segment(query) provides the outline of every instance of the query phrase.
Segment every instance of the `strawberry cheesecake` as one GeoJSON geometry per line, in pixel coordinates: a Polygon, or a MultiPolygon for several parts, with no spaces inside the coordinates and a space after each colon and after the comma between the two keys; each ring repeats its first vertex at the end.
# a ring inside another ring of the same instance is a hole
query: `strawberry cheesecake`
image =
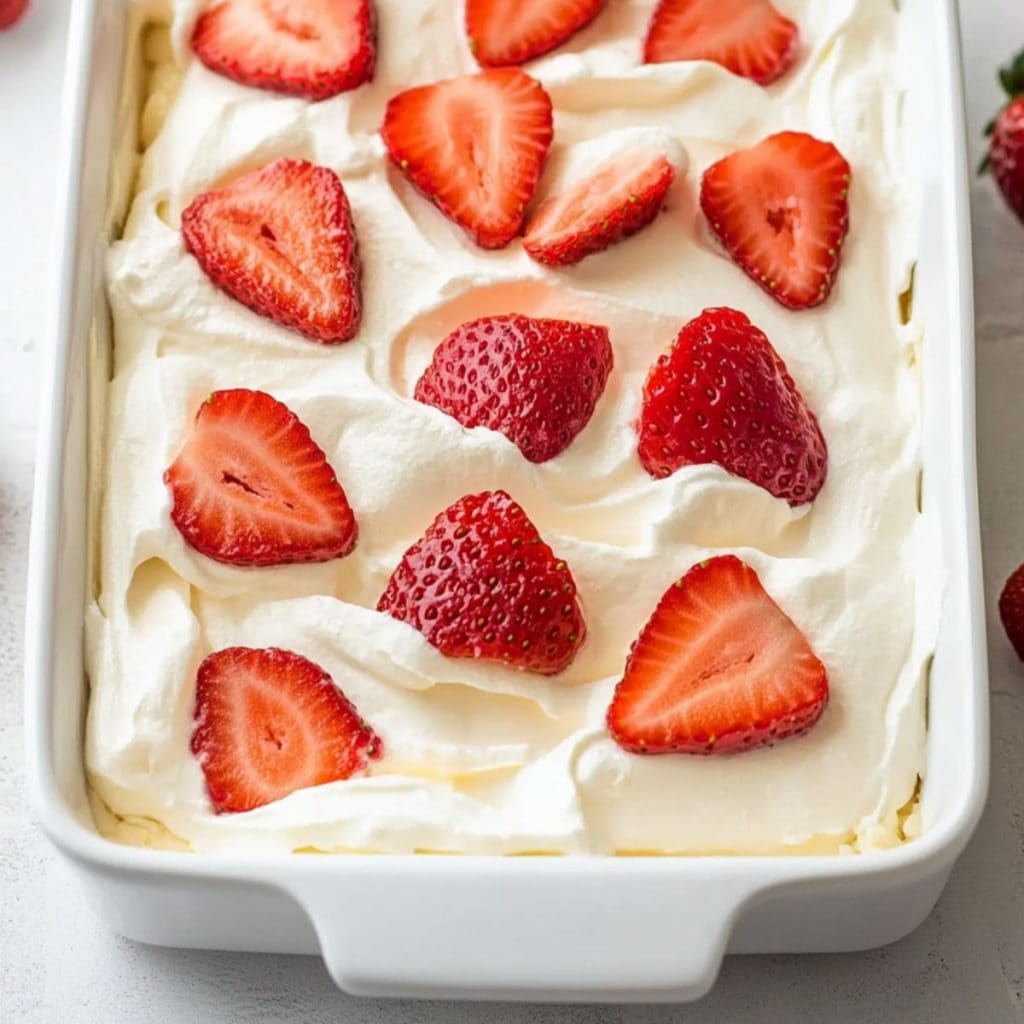
{"type": "Polygon", "coordinates": [[[92,461],[97,526],[87,653],[91,690],[85,753],[98,828],[116,841],[195,851],[541,854],[786,854],[870,852],[914,838],[925,735],[925,696],[942,580],[919,506],[920,344],[912,287],[919,208],[906,154],[902,16],[887,0],[136,0],[127,124],[117,169],[107,273],[114,346],[92,461]]]}

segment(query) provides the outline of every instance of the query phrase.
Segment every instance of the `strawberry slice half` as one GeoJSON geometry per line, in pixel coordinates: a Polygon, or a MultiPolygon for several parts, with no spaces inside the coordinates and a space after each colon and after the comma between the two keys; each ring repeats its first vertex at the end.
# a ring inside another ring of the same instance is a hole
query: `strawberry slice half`
{"type": "Polygon", "coordinates": [[[707,60],[721,65],[734,73],[765,86],[777,79],[793,64],[799,49],[799,28],[793,21],[781,14],[769,0],[661,0],[650,23],[644,51],[645,63],[656,63],[689,60],[707,60]]]}
{"type": "Polygon", "coordinates": [[[584,639],[586,631],[573,576],[566,563],[556,557],[521,507],[501,490],[462,497],[437,517],[420,540],[406,552],[380,600],[377,609],[416,628],[447,657],[493,660],[516,668],[544,674],[560,673],[571,663],[584,639]]]}
{"type": "Polygon", "coordinates": [[[532,199],[551,144],[553,127],[551,99],[538,82],[517,68],[504,68],[426,85],[399,94],[389,101],[381,133],[392,160],[420,192],[434,202],[445,215],[465,229],[480,247],[492,249],[505,247],[521,230],[527,204],[532,199]]]}
{"type": "Polygon", "coordinates": [[[675,169],[663,154],[623,156],[609,162],[585,179],[543,203],[532,218],[524,237],[524,247],[531,257],[541,263],[557,266],[571,265],[632,235],[653,221],[663,207],[666,194],[675,176],[675,169]]]}
{"type": "Polygon", "coordinates": [[[357,242],[349,204],[341,181],[333,171],[302,160],[283,158],[257,171],[246,173],[224,188],[200,194],[181,215],[184,243],[214,284],[257,313],[321,343],[340,343],[353,338],[359,329],[361,317],[360,270],[357,242]]]}
{"type": "Polygon", "coordinates": [[[834,284],[849,223],[850,166],[836,147],[804,133],[787,131],[769,137],[754,146],[729,155],[708,168],[702,179],[700,203],[708,222],[735,262],[756,282],[783,305],[798,310],[824,303],[834,284]]]}
{"type": "Polygon", "coordinates": [[[191,748],[201,767],[212,804],[218,813],[245,812],[277,800],[299,789],[351,778],[383,754],[382,742],[319,665],[293,652],[275,648],[258,649],[234,647],[214,652],[203,661],[198,669],[191,748]]]}
{"type": "Polygon", "coordinates": [[[728,308],[708,309],[683,327],[668,353],[661,356],[651,370],[645,384],[638,430],[640,460],[652,477],[667,477],[685,465],[714,463],[796,506],[814,500],[827,478],[827,446],[817,420],[769,339],[742,313],[728,308]]]}
{"type": "Polygon", "coordinates": [[[202,62],[212,70],[242,84],[319,101],[357,87],[372,79],[375,66],[375,16],[371,0],[222,0],[198,18],[192,37],[193,49],[202,62]]]}
{"type": "Polygon", "coordinates": [[[549,52],[562,44],[592,21],[604,6],[606,0],[466,0],[466,29],[471,49],[478,62],[485,67],[518,65],[549,52]]]}
{"type": "Polygon", "coordinates": [[[613,366],[613,354],[607,328],[553,319],[535,319],[519,315],[480,318],[459,327],[436,348],[433,359],[416,386],[415,399],[447,413],[468,429],[483,426],[506,435],[530,462],[543,463],[564,451],[590,420],[613,366]]]}
{"type": "Polygon", "coordinates": [[[192,431],[179,455],[163,475],[173,500],[171,519],[189,545],[210,558],[236,566],[265,566],[330,560],[348,554],[355,544],[357,529],[354,514],[331,466],[305,426],[288,407],[264,392],[239,389],[216,391],[200,406],[192,431]]]}
{"type": "Polygon", "coordinates": [[[635,754],[720,754],[741,752],[801,734],[817,722],[829,701],[828,673],[799,629],[765,591],[755,571],[733,555],[725,555],[698,564],[667,591],[635,643],[607,714],[607,726],[618,745],[635,754]]]}

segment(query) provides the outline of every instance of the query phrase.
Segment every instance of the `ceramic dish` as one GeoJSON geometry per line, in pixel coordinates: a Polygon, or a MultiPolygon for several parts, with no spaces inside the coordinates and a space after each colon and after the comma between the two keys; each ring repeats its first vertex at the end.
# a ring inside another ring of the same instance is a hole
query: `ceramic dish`
{"type": "Polygon", "coordinates": [[[117,217],[109,202],[126,172],[113,158],[138,112],[122,100],[128,5],[121,0],[81,0],[72,10],[52,318],[46,345],[27,616],[26,699],[30,785],[38,819],[59,848],[75,863],[112,928],[130,938],[159,945],[322,955],[340,987],[364,995],[626,1001],[695,999],[712,986],[724,953],[839,952],[885,944],[909,932],[928,915],[980,814],[988,781],[987,689],[975,478],[972,308],[966,165],[957,28],[953,0],[904,0],[902,12],[915,42],[911,80],[929,84],[907,100],[923,210],[914,296],[925,329],[922,511],[934,528],[945,581],[939,637],[929,682],[927,759],[920,801],[922,835],[892,850],[855,856],[677,857],[206,856],[128,847],[100,838],[90,816],[82,752],[87,683],[83,665],[83,616],[89,592],[90,445],[101,443],[95,423],[111,349],[102,257],[117,217]]]}

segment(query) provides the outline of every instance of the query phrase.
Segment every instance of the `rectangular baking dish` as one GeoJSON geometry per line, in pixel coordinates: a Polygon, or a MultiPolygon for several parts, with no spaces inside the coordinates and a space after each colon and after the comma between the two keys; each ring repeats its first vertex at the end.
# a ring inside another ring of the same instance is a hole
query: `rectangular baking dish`
{"type": "Polygon", "coordinates": [[[914,80],[929,84],[907,104],[922,187],[922,223],[914,300],[925,313],[923,511],[933,520],[946,582],[939,639],[930,679],[927,765],[922,794],[923,835],[897,849],[859,856],[652,858],[365,856],[212,857],[117,846],[95,833],[88,808],[82,749],[87,690],[82,651],[86,579],[90,365],[106,367],[110,343],[102,267],[127,31],[125,0],[78,0],[72,10],[65,102],[64,149],[50,327],[45,353],[26,633],[26,710],[29,783],[36,815],[53,842],[73,861],[109,925],[128,938],[159,945],[321,955],[340,988],[362,995],[622,1001],[686,1001],[710,989],[725,953],[841,952],[886,944],[910,932],[930,913],[980,814],[986,793],[988,752],[987,689],[975,470],[971,267],[959,45],[954,0],[900,0],[916,47],[914,80]]]}

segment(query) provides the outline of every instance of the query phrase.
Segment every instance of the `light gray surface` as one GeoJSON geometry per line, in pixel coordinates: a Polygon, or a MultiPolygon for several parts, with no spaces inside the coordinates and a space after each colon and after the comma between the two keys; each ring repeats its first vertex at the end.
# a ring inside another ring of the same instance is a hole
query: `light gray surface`
{"type": "MultiPolygon", "coordinates": [[[[1013,657],[997,624],[990,627],[993,722],[993,767],[990,806],[937,911],[917,933],[894,947],[861,956],[730,958],[711,997],[690,1008],[572,1008],[359,1001],[336,992],[318,959],[178,952],[135,946],[107,933],[86,904],[73,876],[32,826],[24,802],[21,721],[21,640],[40,334],[46,281],[60,73],[68,0],[35,0],[29,19],[15,32],[0,36],[0,1020],[37,1024],[153,1024],[287,1021],[383,1024],[505,1024],[669,1024],[773,1024],[791,1019],[836,1024],[1010,1024],[1024,1019],[1024,669],[1013,657]]],[[[979,446],[988,603],[992,609],[1002,580],[1024,555],[1024,229],[1006,211],[991,185],[984,181],[973,189],[977,281],[979,446]]],[[[1018,0],[962,0],[973,160],[981,155],[980,130],[999,100],[993,70],[1024,42],[1024,5],[1018,0]]]]}

